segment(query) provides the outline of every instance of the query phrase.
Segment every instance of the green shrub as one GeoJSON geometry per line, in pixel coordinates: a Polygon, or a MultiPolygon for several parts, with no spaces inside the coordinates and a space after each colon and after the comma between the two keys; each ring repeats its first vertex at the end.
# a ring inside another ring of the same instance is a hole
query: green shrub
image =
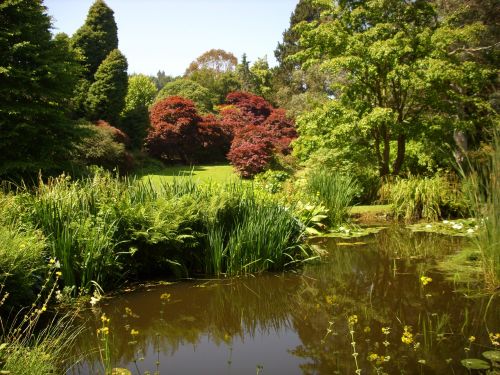
{"type": "Polygon", "coordinates": [[[412,221],[422,219],[429,221],[436,221],[441,218],[466,215],[468,210],[468,204],[457,182],[452,180],[448,177],[437,175],[431,177],[423,177],[411,176],[407,179],[399,178],[392,182],[388,182],[382,186],[380,191],[381,199],[386,201],[392,205],[392,209],[395,217],[408,221],[412,221]]]}
{"type": "Polygon", "coordinates": [[[2,297],[0,299],[8,293],[8,297],[1,309],[5,311],[23,306],[30,305],[35,298],[36,292],[41,286],[43,276],[46,265],[45,240],[41,232],[31,230],[27,232],[16,228],[11,225],[0,225],[0,277],[2,297]]]}
{"type": "Polygon", "coordinates": [[[317,169],[309,172],[307,176],[307,191],[318,199],[328,210],[328,217],[332,225],[339,225],[346,219],[348,206],[352,203],[359,189],[356,181],[353,177],[323,169],[317,169]]]}
{"type": "Polygon", "coordinates": [[[112,170],[117,168],[121,171],[126,172],[132,168],[133,162],[131,155],[126,150],[125,144],[117,140],[115,132],[119,130],[110,126],[98,126],[90,124],[80,126],[82,137],[79,143],[75,145],[75,161],[77,165],[82,166],[96,165],[104,168],[108,170],[112,170]]]}
{"type": "Polygon", "coordinates": [[[283,183],[290,178],[290,174],[284,171],[276,170],[268,170],[264,172],[259,174],[254,177],[254,181],[256,186],[272,194],[277,193],[281,191],[283,187],[283,183]]]}

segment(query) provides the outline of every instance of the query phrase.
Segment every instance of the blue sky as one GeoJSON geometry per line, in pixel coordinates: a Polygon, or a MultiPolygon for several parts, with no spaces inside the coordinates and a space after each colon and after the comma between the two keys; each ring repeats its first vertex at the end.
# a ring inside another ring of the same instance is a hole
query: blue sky
{"type": "MultiPolygon", "coordinates": [[[[118,27],[119,47],[128,59],[130,73],[156,74],[157,70],[164,70],[167,74],[176,75],[183,74],[189,63],[204,52],[213,48],[226,50],[236,55],[240,59],[242,54],[246,52],[250,62],[265,55],[272,66],[276,64],[273,52],[284,31],[289,25],[289,18],[299,0],[106,0],[107,4],[113,9],[118,27]]],[[[71,36],[84,22],[88,9],[95,0],[45,0],[49,15],[53,17],[54,32],[64,32],[71,36]]]]}

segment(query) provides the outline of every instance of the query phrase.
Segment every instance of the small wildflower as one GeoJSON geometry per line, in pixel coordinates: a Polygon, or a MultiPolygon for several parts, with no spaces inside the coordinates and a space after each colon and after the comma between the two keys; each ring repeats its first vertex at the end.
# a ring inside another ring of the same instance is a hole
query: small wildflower
{"type": "Polygon", "coordinates": [[[171,294],[169,293],[163,293],[160,297],[161,300],[168,301],[170,300],[171,294]]]}
{"type": "Polygon", "coordinates": [[[358,321],[358,319],[357,315],[352,315],[348,317],[348,322],[349,326],[354,326],[358,321]]]}
{"type": "Polygon", "coordinates": [[[385,336],[386,335],[390,334],[390,327],[384,327],[382,328],[382,332],[385,336]]]}
{"type": "Polygon", "coordinates": [[[52,258],[49,260],[49,264],[51,265],[55,264],[55,260],[56,259],[52,258]]]}
{"type": "Polygon", "coordinates": [[[61,277],[62,276],[62,272],[60,271],[58,271],[55,273],[56,277],[61,277]]]}
{"type": "Polygon", "coordinates": [[[93,295],[90,299],[90,305],[93,306],[94,306],[99,302],[100,298],[98,298],[94,296],[93,295]]]}
{"type": "Polygon", "coordinates": [[[432,278],[425,276],[421,276],[420,280],[423,286],[424,286],[430,283],[431,281],[432,283],[432,278]]]}
{"type": "Polygon", "coordinates": [[[493,346],[494,345],[496,347],[500,346],[500,333],[494,333],[496,334],[490,333],[489,334],[489,338],[493,346]]]}
{"type": "Polygon", "coordinates": [[[467,230],[467,233],[471,234],[475,232],[474,229],[470,228],[467,230]]]}
{"type": "Polygon", "coordinates": [[[139,333],[139,331],[134,329],[133,328],[130,332],[131,335],[134,336],[138,335],[139,333]]]}
{"type": "Polygon", "coordinates": [[[469,342],[472,343],[476,340],[475,336],[470,336],[468,339],[469,342]]]}
{"type": "Polygon", "coordinates": [[[333,305],[335,303],[336,297],[333,295],[329,295],[325,296],[326,303],[330,305],[333,305]]]}
{"type": "Polygon", "coordinates": [[[383,342],[383,344],[386,348],[387,347],[391,344],[386,340],[383,342]]]}
{"type": "Polygon", "coordinates": [[[418,364],[419,363],[423,365],[427,364],[425,363],[427,362],[423,359],[419,359],[421,360],[418,360],[418,364]]]}
{"type": "Polygon", "coordinates": [[[104,327],[97,329],[97,334],[108,335],[109,333],[109,327],[104,327]]]}
{"type": "Polygon", "coordinates": [[[366,333],[370,333],[371,332],[371,328],[368,326],[367,325],[364,329],[365,334],[366,333]]]}
{"type": "Polygon", "coordinates": [[[106,317],[107,316],[103,313],[101,317],[101,320],[103,324],[106,324],[110,322],[110,319],[106,317]]]}
{"type": "Polygon", "coordinates": [[[401,338],[401,341],[406,344],[409,345],[414,342],[413,335],[411,332],[411,327],[405,325],[403,334],[401,338]]]}

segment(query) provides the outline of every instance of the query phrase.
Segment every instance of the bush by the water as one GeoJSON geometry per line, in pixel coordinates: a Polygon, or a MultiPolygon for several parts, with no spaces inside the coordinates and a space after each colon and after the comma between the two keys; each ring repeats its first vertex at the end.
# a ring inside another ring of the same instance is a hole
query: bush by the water
{"type": "MultiPolygon", "coordinates": [[[[294,215],[293,207],[285,207],[264,193],[256,195],[251,188],[239,184],[222,186],[211,184],[197,185],[190,179],[181,179],[158,186],[134,180],[114,178],[109,172],[98,171],[94,176],[74,182],[66,175],[41,183],[33,193],[24,188],[9,196],[12,207],[2,219],[5,223],[16,220],[20,228],[35,228],[36,232],[22,229],[18,232],[3,227],[0,238],[10,251],[13,265],[5,268],[21,269],[15,262],[22,262],[23,269],[35,269],[49,257],[55,257],[61,264],[62,280],[65,286],[75,286],[75,291],[89,293],[96,283],[106,289],[125,279],[138,279],[186,275],[196,273],[237,274],[270,270],[281,270],[311,256],[311,250],[300,245],[305,227],[294,215]],[[18,250],[24,242],[33,248],[28,254],[18,250]],[[41,238],[34,239],[35,234],[41,238]]],[[[29,289],[31,280],[28,274],[17,277],[29,289]]],[[[6,263],[10,258],[4,257],[6,263]]]]}
{"type": "Polygon", "coordinates": [[[467,214],[468,206],[465,195],[461,190],[458,182],[452,180],[444,176],[436,175],[432,177],[423,177],[411,176],[407,179],[399,178],[392,182],[387,182],[380,190],[381,199],[386,201],[391,204],[395,217],[409,221],[423,219],[429,221],[435,221],[441,218],[462,216],[467,214]]]}
{"type": "Polygon", "coordinates": [[[309,172],[307,179],[307,189],[311,195],[316,195],[319,200],[328,210],[328,217],[332,225],[339,225],[344,221],[347,215],[347,208],[352,202],[359,190],[355,179],[351,176],[324,169],[316,169],[309,172]]]}

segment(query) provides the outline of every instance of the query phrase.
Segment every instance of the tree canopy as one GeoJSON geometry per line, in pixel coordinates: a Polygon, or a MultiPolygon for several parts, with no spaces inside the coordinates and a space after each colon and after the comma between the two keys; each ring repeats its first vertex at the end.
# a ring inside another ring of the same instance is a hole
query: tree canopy
{"type": "Polygon", "coordinates": [[[72,37],[73,46],[81,50],[85,59],[86,73],[87,80],[93,81],[94,75],[97,71],[99,66],[102,62],[109,54],[113,50],[118,48],[118,41],[117,26],[114,17],[114,11],[102,0],[96,0],[90,8],[85,23],[75,33],[72,37]]]}
{"type": "MultiPolygon", "coordinates": [[[[324,147],[331,150],[331,154],[340,155],[347,147],[352,151],[357,148],[369,160],[375,160],[380,176],[401,173],[405,159],[407,142],[415,141],[437,142],[429,151],[437,151],[446,141],[451,145],[454,128],[465,129],[489,110],[489,105],[477,97],[493,72],[490,68],[470,60],[458,60],[454,51],[464,45],[476,45],[483,28],[481,24],[475,24],[456,29],[448,24],[441,24],[431,4],[425,1],[384,0],[380,1],[324,3],[328,7],[319,21],[298,24],[295,30],[301,35],[301,50],[291,57],[291,61],[303,63],[305,67],[318,64],[333,77],[331,87],[335,99],[323,107],[300,118],[298,122],[299,138],[297,142],[297,155],[308,158],[314,152],[327,152],[324,147]],[[469,106],[475,120],[463,112],[464,105],[469,106]]],[[[350,152],[350,156],[360,153],[350,152]]]]}
{"type": "Polygon", "coordinates": [[[101,119],[109,122],[114,125],[119,123],[120,114],[124,108],[128,82],[127,70],[128,66],[125,56],[117,49],[109,52],[109,54],[99,67],[95,75],[95,80],[89,89],[87,102],[87,106],[91,119],[96,120],[101,119]]]}
{"type": "Polygon", "coordinates": [[[67,160],[74,133],[73,127],[66,118],[66,111],[79,71],[78,60],[69,45],[68,38],[62,34],[53,39],[50,32],[51,22],[44,6],[38,1],[27,1],[7,0],[0,3],[0,175],[21,175],[35,173],[41,168],[56,170],[67,160]]]}

